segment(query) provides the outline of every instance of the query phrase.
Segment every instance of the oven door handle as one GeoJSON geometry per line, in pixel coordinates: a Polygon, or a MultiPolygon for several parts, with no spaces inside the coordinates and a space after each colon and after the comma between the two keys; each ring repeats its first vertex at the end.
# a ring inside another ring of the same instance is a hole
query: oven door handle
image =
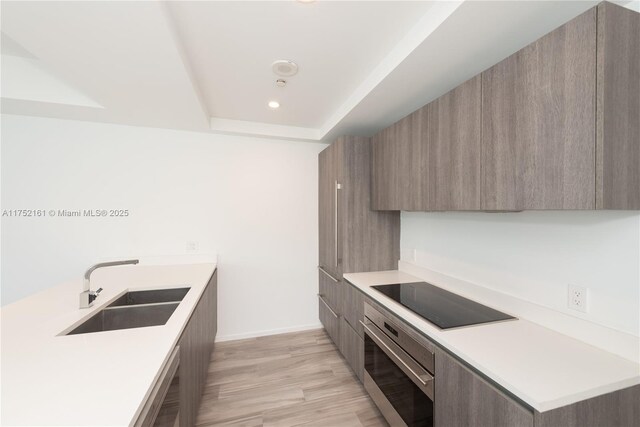
{"type": "Polygon", "coordinates": [[[379,335],[364,322],[360,321],[367,334],[386,354],[408,374],[412,376],[414,380],[418,382],[423,388],[426,388],[432,384],[434,377],[427,371],[414,362],[418,366],[411,367],[406,360],[411,357],[403,351],[399,346],[387,338],[379,335]],[[403,353],[407,356],[405,358],[401,357],[398,353],[403,353]],[[421,371],[419,373],[415,371],[421,371]]]}

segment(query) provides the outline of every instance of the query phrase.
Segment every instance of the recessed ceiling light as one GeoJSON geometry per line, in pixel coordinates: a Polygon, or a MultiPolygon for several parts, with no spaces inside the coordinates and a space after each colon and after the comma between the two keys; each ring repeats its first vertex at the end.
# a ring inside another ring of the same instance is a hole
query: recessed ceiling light
{"type": "Polygon", "coordinates": [[[273,72],[279,76],[288,77],[295,75],[298,71],[298,66],[295,62],[288,60],[278,60],[272,63],[272,68],[273,72]]]}
{"type": "Polygon", "coordinates": [[[270,101],[268,104],[269,107],[273,109],[275,109],[279,108],[280,105],[279,102],[275,101],[270,101]]]}
{"type": "Polygon", "coordinates": [[[316,1],[317,0],[297,0],[298,2],[303,3],[312,3],[316,1]]]}

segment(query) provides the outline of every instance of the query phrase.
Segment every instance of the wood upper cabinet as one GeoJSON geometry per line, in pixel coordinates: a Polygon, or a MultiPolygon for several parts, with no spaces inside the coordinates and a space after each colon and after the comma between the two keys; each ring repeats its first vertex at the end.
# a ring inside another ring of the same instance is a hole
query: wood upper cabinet
{"type": "Polygon", "coordinates": [[[483,210],[564,209],[595,209],[595,165],[596,15],[595,7],[555,30],[482,73],[482,156],[483,210]]]}
{"type": "Polygon", "coordinates": [[[422,169],[422,153],[424,135],[422,133],[423,112],[419,110],[373,136],[372,205],[373,210],[420,210],[422,206],[421,194],[422,190],[422,181],[419,177],[422,169]]]}
{"type": "Polygon", "coordinates": [[[425,130],[425,136],[422,140],[423,145],[422,152],[423,166],[422,175],[422,209],[431,211],[458,210],[481,210],[481,78],[477,75],[418,111],[424,111],[422,123],[425,130]]]}
{"type": "Polygon", "coordinates": [[[483,73],[483,155],[482,159],[483,185],[483,210],[563,209],[640,209],[640,77],[640,14],[612,3],[602,2],[483,73]]]}
{"type": "Polygon", "coordinates": [[[423,145],[424,136],[423,131],[423,112],[419,110],[399,121],[395,127],[395,139],[398,151],[396,168],[399,171],[396,182],[397,186],[395,190],[396,198],[396,202],[402,210],[413,211],[421,209],[423,204],[421,196],[423,182],[415,177],[420,174],[422,169],[423,145]]]}
{"type": "Polygon", "coordinates": [[[480,210],[480,200],[481,86],[479,75],[374,136],[373,159],[373,198],[372,209],[416,211],[463,210],[480,210]]]}
{"type": "Polygon", "coordinates": [[[597,91],[597,122],[596,145],[597,166],[596,183],[596,205],[598,209],[640,209],[640,14],[626,8],[610,3],[604,2],[597,7],[598,20],[597,91]]]}
{"type": "Polygon", "coordinates": [[[372,210],[492,210],[503,211],[538,210],[640,209],[640,52],[640,14],[612,3],[603,2],[374,136],[372,210]]]}
{"type": "Polygon", "coordinates": [[[400,210],[400,207],[395,198],[395,194],[397,187],[397,176],[399,172],[397,166],[396,157],[399,152],[393,141],[394,129],[396,124],[384,129],[372,137],[372,144],[373,148],[372,152],[371,197],[371,208],[374,210],[400,210]]]}

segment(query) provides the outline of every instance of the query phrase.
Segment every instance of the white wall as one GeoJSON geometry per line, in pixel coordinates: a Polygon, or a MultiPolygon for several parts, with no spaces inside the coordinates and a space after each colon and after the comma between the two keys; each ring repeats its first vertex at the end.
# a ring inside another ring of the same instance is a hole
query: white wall
{"type": "Polygon", "coordinates": [[[100,259],[136,255],[161,255],[186,253],[186,241],[198,241],[200,253],[217,253],[219,269],[219,338],[227,338],[318,325],[317,302],[317,155],[325,145],[292,141],[284,141],[28,117],[2,115],[2,209],[130,209],[129,218],[2,218],[2,305],[43,289],[81,276],[88,265],[100,259]]]}
{"type": "Polygon", "coordinates": [[[640,213],[632,211],[586,211],[544,212],[531,211],[515,213],[401,213],[401,256],[402,260],[509,295],[600,325],[638,337],[640,333],[640,213]],[[581,313],[567,308],[567,287],[569,283],[589,288],[589,313],[581,313]]]}

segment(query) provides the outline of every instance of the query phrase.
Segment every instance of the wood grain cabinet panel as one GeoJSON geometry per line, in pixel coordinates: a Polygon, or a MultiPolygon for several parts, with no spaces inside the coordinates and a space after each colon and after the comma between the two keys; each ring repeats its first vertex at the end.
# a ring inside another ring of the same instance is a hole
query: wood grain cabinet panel
{"type": "Polygon", "coordinates": [[[396,268],[399,257],[399,230],[400,218],[398,212],[376,212],[371,210],[372,199],[371,184],[372,147],[370,138],[354,137],[341,137],[319,154],[319,215],[320,265],[339,281],[343,273],[392,269],[396,268]],[[341,185],[336,194],[335,185],[336,181],[341,185]]]}
{"type": "Polygon", "coordinates": [[[410,211],[417,211],[423,208],[422,192],[423,184],[422,180],[416,178],[422,173],[422,163],[424,146],[422,142],[424,138],[423,119],[424,114],[422,110],[418,110],[398,122],[396,126],[395,142],[399,151],[396,168],[398,172],[397,186],[395,190],[397,202],[401,210],[410,211]]]}
{"type": "Polygon", "coordinates": [[[319,294],[323,297],[319,302],[320,320],[336,345],[342,350],[342,341],[340,333],[340,319],[345,311],[348,312],[346,322],[352,322],[351,327],[358,328],[353,310],[350,291],[342,280],[342,274],[354,272],[388,270],[396,269],[399,256],[400,212],[372,211],[372,165],[376,160],[372,156],[372,143],[370,138],[356,137],[341,137],[319,154],[319,229],[320,256],[319,263],[337,282],[321,271],[319,273],[319,294]],[[335,187],[336,181],[341,185],[336,194],[335,187]]]}
{"type": "MultiPolygon", "coordinates": [[[[424,107],[421,121],[426,133],[421,139],[422,145],[421,153],[423,166],[421,173],[422,185],[422,198],[421,209],[431,211],[462,210],[481,210],[481,88],[481,77],[476,76],[424,107]]],[[[413,180],[419,180],[417,175],[413,180]]]]}
{"type": "Polygon", "coordinates": [[[372,189],[372,198],[371,209],[376,210],[399,210],[400,207],[396,195],[395,191],[398,186],[398,181],[397,158],[399,151],[393,142],[395,126],[393,125],[372,136],[372,144],[373,148],[372,159],[373,170],[371,175],[372,189]]]}
{"type": "Polygon", "coordinates": [[[519,211],[526,210],[640,209],[640,60],[640,14],[612,3],[602,2],[417,111],[374,135],[372,169],[372,210],[434,211],[457,210],[519,211]]]}
{"type": "Polygon", "coordinates": [[[330,263],[333,255],[331,251],[333,227],[333,202],[329,183],[333,174],[331,170],[332,163],[329,154],[330,150],[328,148],[319,153],[318,158],[318,188],[319,202],[318,206],[319,210],[318,215],[319,237],[319,265],[324,267],[330,263]]]}
{"type": "MultiPolygon", "coordinates": [[[[152,390],[150,395],[134,425],[136,427],[162,426],[163,425],[160,413],[163,407],[165,400],[173,382],[176,377],[176,372],[179,366],[179,346],[174,348],[157,381],[152,390]]],[[[174,417],[171,424],[172,426],[176,418],[174,417]]]]}
{"type": "Polygon", "coordinates": [[[332,310],[338,314],[342,312],[342,296],[340,292],[340,288],[342,284],[342,281],[338,282],[334,281],[325,274],[323,272],[319,272],[319,296],[323,297],[332,310]]]}
{"type": "Polygon", "coordinates": [[[436,366],[435,387],[435,425],[439,427],[533,427],[533,413],[496,389],[441,350],[437,349],[435,357],[436,366]]]}
{"type": "Polygon", "coordinates": [[[483,210],[564,209],[595,209],[595,126],[596,8],[586,12],[482,73],[482,158],[483,210]]]}
{"type": "Polygon", "coordinates": [[[344,137],[337,140],[343,142],[342,161],[342,188],[339,192],[339,252],[342,265],[342,273],[396,269],[399,257],[399,246],[400,216],[398,212],[377,212],[371,210],[371,166],[372,150],[370,138],[350,137],[344,137]]]}
{"type": "Polygon", "coordinates": [[[206,379],[217,328],[217,269],[211,277],[185,328],[179,341],[180,351],[179,380],[179,396],[180,402],[179,421],[181,426],[191,426],[195,424],[206,379]]]}
{"type": "Polygon", "coordinates": [[[342,288],[343,290],[343,295],[342,299],[343,303],[343,316],[348,324],[349,323],[359,336],[363,338],[364,334],[363,328],[361,322],[364,318],[364,294],[361,292],[354,286],[343,280],[342,288]]]}
{"type": "Polygon", "coordinates": [[[477,76],[438,99],[406,117],[374,136],[372,181],[373,209],[415,211],[476,210],[481,209],[481,187],[480,183],[481,159],[481,76],[477,76]]]}
{"type": "Polygon", "coordinates": [[[610,393],[542,413],[534,412],[535,427],[600,427],[604,426],[615,427],[640,427],[640,385],[631,387],[610,393]]]}
{"type": "Polygon", "coordinates": [[[422,126],[423,116],[423,111],[416,111],[375,135],[373,139],[373,154],[372,189],[373,199],[370,207],[375,210],[402,210],[413,211],[422,209],[423,202],[421,198],[423,181],[419,178],[422,170],[423,130],[422,126]]]}
{"type": "Polygon", "coordinates": [[[338,155],[339,147],[335,145],[331,145],[324,150],[319,154],[319,236],[319,265],[324,268],[335,277],[339,277],[340,269],[337,260],[335,238],[336,216],[335,182],[339,180],[338,171],[340,165],[338,155]]]}
{"type": "Polygon", "coordinates": [[[357,334],[357,333],[347,321],[342,316],[341,320],[340,331],[340,348],[341,352],[353,371],[354,373],[361,382],[363,381],[364,367],[364,339],[357,334]]]}
{"type": "Polygon", "coordinates": [[[598,20],[597,91],[597,176],[596,201],[598,209],[640,209],[640,14],[631,10],[611,3],[603,2],[597,8],[598,20]]]}
{"type": "Polygon", "coordinates": [[[326,300],[321,296],[318,297],[319,307],[319,319],[330,338],[335,343],[338,348],[340,347],[340,318],[336,312],[330,307],[326,300]]]}

